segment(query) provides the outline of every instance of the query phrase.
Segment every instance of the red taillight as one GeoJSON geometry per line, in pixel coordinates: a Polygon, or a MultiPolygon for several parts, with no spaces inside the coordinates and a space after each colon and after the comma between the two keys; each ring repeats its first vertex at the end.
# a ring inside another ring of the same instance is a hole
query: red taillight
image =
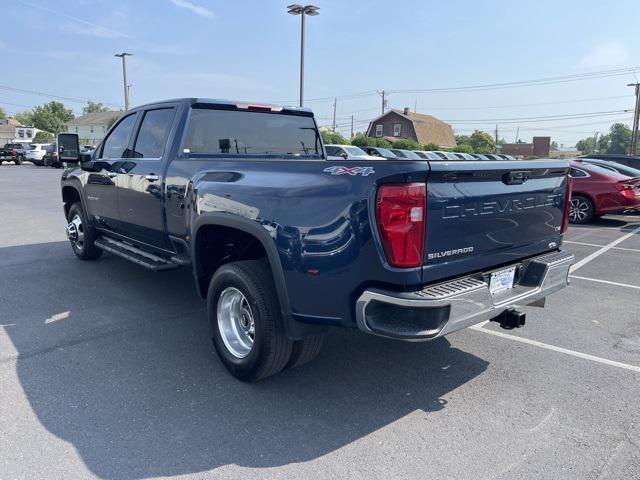
{"type": "Polygon", "coordinates": [[[567,181],[565,198],[561,229],[561,233],[567,233],[569,226],[569,218],[571,199],[571,195],[573,179],[571,176],[567,175],[567,181]]]}
{"type": "Polygon", "coordinates": [[[620,193],[625,197],[630,199],[634,199],[638,197],[640,191],[639,187],[632,183],[627,183],[623,180],[622,182],[616,183],[615,186],[620,193]]]}
{"type": "Polygon", "coordinates": [[[377,197],[377,219],[380,236],[386,259],[391,266],[398,267],[417,267],[422,265],[425,241],[426,226],[426,185],[422,183],[408,183],[406,184],[389,184],[380,186],[377,197]]]}

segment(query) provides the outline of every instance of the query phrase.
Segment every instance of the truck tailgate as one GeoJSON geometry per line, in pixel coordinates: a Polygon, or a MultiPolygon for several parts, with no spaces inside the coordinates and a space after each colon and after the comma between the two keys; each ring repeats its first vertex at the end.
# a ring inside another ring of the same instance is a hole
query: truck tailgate
{"type": "Polygon", "coordinates": [[[566,188],[568,165],[564,160],[536,160],[512,162],[430,162],[431,171],[428,179],[427,224],[423,272],[423,283],[507,264],[558,247],[561,240],[561,228],[566,188]]]}

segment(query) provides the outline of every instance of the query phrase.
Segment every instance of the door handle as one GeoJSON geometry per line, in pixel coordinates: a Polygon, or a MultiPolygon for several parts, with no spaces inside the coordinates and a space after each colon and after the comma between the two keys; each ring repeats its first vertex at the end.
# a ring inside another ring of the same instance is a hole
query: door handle
{"type": "Polygon", "coordinates": [[[110,178],[113,178],[117,176],[119,174],[116,172],[107,172],[107,176],[110,178]]]}
{"type": "Polygon", "coordinates": [[[153,182],[159,180],[159,176],[154,174],[149,174],[144,177],[150,182],[153,182]]]}

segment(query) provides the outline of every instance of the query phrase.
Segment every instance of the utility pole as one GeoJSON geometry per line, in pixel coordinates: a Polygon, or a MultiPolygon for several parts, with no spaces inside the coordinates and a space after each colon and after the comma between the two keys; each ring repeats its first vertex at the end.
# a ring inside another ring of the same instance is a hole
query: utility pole
{"type": "Polygon", "coordinates": [[[634,156],[637,154],[638,130],[639,126],[640,104],[640,83],[626,85],[635,87],[635,94],[636,98],[634,114],[633,120],[632,141],[631,149],[630,154],[634,156]]]}
{"type": "Polygon", "coordinates": [[[597,143],[599,132],[596,131],[594,135],[594,142],[593,153],[598,153],[597,150],[597,143]]]}
{"type": "Polygon", "coordinates": [[[414,113],[417,113],[417,96],[414,100],[414,113]]]}
{"type": "Polygon", "coordinates": [[[381,107],[381,112],[382,116],[385,112],[385,109],[387,105],[386,93],[385,90],[384,90],[376,92],[380,95],[381,95],[382,100],[381,107]]]}
{"type": "Polygon", "coordinates": [[[351,115],[351,138],[354,138],[354,117],[355,116],[351,115]]]}
{"type": "Polygon", "coordinates": [[[125,111],[129,110],[129,87],[127,81],[126,60],[126,56],[132,56],[132,53],[123,52],[121,53],[113,55],[122,59],[123,77],[124,91],[125,111]]]}
{"type": "Polygon", "coordinates": [[[498,126],[496,123],[495,132],[495,148],[497,154],[498,148],[498,126]]]}
{"type": "Polygon", "coordinates": [[[337,97],[334,97],[333,108],[333,116],[332,131],[335,132],[336,126],[336,115],[337,101],[337,97]]]}
{"type": "MultiPolygon", "coordinates": [[[[514,143],[517,143],[518,142],[519,134],[519,128],[520,128],[518,125],[516,135],[514,143]]],[[[496,142],[497,144],[497,141],[496,142]]]]}

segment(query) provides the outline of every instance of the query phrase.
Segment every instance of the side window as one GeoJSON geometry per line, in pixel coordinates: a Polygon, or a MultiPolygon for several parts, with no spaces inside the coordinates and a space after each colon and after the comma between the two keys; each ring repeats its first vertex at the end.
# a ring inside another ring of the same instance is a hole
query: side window
{"type": "Polygon", "coordinates": [[[569,174],[572,177],[585,177],[587,176],[585,172],[582,171],[575,168],[571,168],[569,174]]]}
{"type": "Polygon", "coordinates": [[[127,149],[133,128],[135,124],[137,116],[137,112],[123,119],[109,135],[104,142],[100,158],[105,159],[113,159],[126,158],[128,155],[127,149]]]}
{"type": "Polygon", "coordinates": [[[340,153],[337,147],[332,146],[328,146],[327,145],[326,150],[327,155],[334,156],[338,156],[340,153]]]}
{"type": "Polygon", "coordinates": [[[146,111],[135,143],[133,154],[133,158],[158,158],[162,156],[167,137],[173,120],[175,110],[171,108],[146,111]]]}
{"type": "Polygon", "coordinates": [[[376,131],[375,133],[376,137],[382,137],[383,135],[383,125],[381,124],[377,124],[376,127],[376,131]]]}

